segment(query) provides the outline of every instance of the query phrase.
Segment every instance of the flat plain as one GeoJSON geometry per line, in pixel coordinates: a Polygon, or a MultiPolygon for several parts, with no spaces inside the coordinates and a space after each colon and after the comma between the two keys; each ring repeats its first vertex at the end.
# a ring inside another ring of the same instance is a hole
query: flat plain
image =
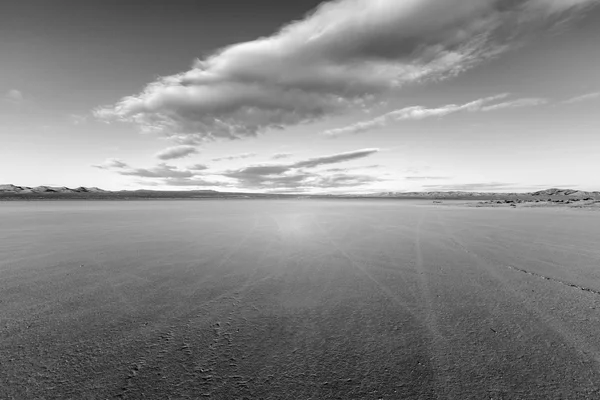
{"type": "Polygon", "coordinates": [[[0,398],[5,399],[472,399],[600,399],[600,213],[588,210],[435,206],[423,201],[371,200],[188,200],[184,201],[41,201],[0,203],[0,398]]]}

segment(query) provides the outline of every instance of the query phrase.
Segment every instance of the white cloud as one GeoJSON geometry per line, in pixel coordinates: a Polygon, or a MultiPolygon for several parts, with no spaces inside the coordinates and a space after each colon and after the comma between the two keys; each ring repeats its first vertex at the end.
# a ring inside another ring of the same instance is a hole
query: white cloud
{"type": "Polygon", "coordinates": [[[17,105],[22,103],[25,99],[23,93],[20,91],[16,89],[12,89],[5,93],[5,99],[9,102],[17,105]]]}
{"type": "Polygon", "coordinates": [[[138,168],[132,167],[128,164],[118,159],[110,158],[98,165],[93,165],[93,167],[111,171],[124,176],[132,176],[144,178],[192,178],[195,174],[193,171],[185,169],[180,169],[162,162],[152,168],[138,168]]]}
{"type": "Polygon", "coordinates": [[[523,99],[518,99],[488,106],[482,107],[481,111],[487,112],[490,111],[494,111],[511,108],[517,108],[538,106],[547,104],[549,100],[542,98],[521,98],[523,99]]]}
{"type": "Polygon", "coordinates": [[[435,108],[428,108],[421,106],[416,106],[408,107],[393,111],[373,119],[365,121],[361,121],[345,127],[328,130],[322,134],[333,137],[351,134],[356,134],[383,127],[393,122],[411,120],[419,120],[438,117],[444,117],[454,113],[465,112],[491,111],[504,108],[532,106],[547,103],[545,99],[534,98],[518,99],[488,106],[487,104],[504,99],[510,95],[506,94],[501,94],[484,98],[460,105],[451,104],[435,108]]]}
{"type": "Polygon", "coordinates": [[[447,180],[451,179],[451,177],[443,176],[408,176],[404,177],[405,180],[414,181],[422,181],[441,180],[447,180]]]}
{"type": "Polygon", "coordinates": [[[564,104],[572,104],[599,99],[600,97],[600,92],[593,92],[595,93],[590,93],[575,97],[567,100],[562,103],[564,104]]]}
{"type": "Polygon", "coordinates": [[[256,153],[241,153],[243,154],[238,154],[229,156],[214,158],[211,161],[217,162],[222,161],[230,161],[234,160],[251,158],[256,156],[256,153]]]}
{"type": "Polygon", "coordinates": [[[223,186],[222,182],[208,180],[200,177],[195,177],[193,178],[169,178],[163,179],[161,183],[168,186],[187,187],[208,187],[223,186]]]}
{"type": "Polygon", "coordinates": [[[368,157],[377,153],[381,150],[377,148],[366,148],[363,149],[324,156],[306,159],[290,164],[292,168],[302,168],[300,167],[312,168],[323,165],[334,164],[353,160],[368,157]]]}
{"type": "Polygon", "coordinates": [[[423,185],[424,190],[441,191],[466,191],[471,192],[475,191],[486,192],[497,192],[501,191],[514,190],[516,185],[514,183],[492,182],[487,182],[485,183],[462,183],[458,184],[436,185],[423,185]]]}
{"type": "Polygon", "coordinates": [[[72,124],[75,125],[80,125],[85,124],[88,120],[88,116],[84,115],[76,114],[71,114],[67,116],[68,121],[72,124]]]}
{"type": "Polygon", "coordinates": [[[187,166],[186,165],[186,169],[192,171],[203,171],[208,169],[209,167],[203,164],[195,164],[187,166]]]}
{"type": "MultiPolygon", "coordinates": [[[[365,158],[378,153],[380,149],[369,148],[305,159],[291,163],[252,165],[237,169],[207,172],[208,167],[202,164],[191,165],[184,168],[179,168],[163,163],[147,168],[133,167],[118,159],[107,159],[101,164],[93,166],[124,176],[143,178],[143,185],[157,185],[191,187],[195,186],[245,189],[258,190],[292,190],[303,191],[315,189],[345,188],[358,187],[371,183],[383,181],[380,176],[374,176],[363,173],[350,173],[348,169],[332,169],[321,171],[314,170],[319,166],[342,163],[365,158]]],[[[361,169],[369,169],[375,166],[368,166],[361,169]]]]}
{"type": "Polygon", "coordinates": [[[271,158],[275,160],[288,158],[293,156],[293,154],[291,153],[274,153],[271,158]]]}
{"type": "Polygon", "coordinates": [[[95,165],[93,165],[93,167],[101,169],[116,169],[127,168],[128,166],[126,163],[119,159],[113,158],[107,158],[103,163],[95,165]]]}
{"type": "Polygon", "coordinates": [[[379,177],[363,174],[355,174],[340,170],[315,172],[311,169],[324,165],[337,164],[368,157],[381,151],[375,148],[368,148],[352,151],[305,159],[293,163],[252,165],[242,168],[225,172],[221,175],[235,180],[238,187],[256,189],[267,189],[271,190],[280,189],[306,190],[320,188],[356,187],[380,181],[379,177]]]}
{"type": "Polygon", "coordinates": [[[196,147],[189,145],[182,145],[178,146],[175,146],[164,149],[157,153],[156,157],[162,160],[170,160],[183,158],[189,156],[193,154],[198,154],[198,150],[196,147]]]}
{"type": "Polygon", "coordinates": [[[376,100],[383,93],[400,88],[406,83],[452,76],[522,44],[531,34],[557,26],[600,0],[336,0],[324,3],[304,19],[285,26],[275,35],[228,47],[196,62],[190,70],[152,82],[139,94],[126,97],[116,104],[95,110],[96,117],[108,120],[118,120],[136,123],[145,131],[153,131],[172,137],[180,143],[192,144],[217,138],[241,138],[255,135],[267,129],[277,129],[318,119],[376,100]]]}

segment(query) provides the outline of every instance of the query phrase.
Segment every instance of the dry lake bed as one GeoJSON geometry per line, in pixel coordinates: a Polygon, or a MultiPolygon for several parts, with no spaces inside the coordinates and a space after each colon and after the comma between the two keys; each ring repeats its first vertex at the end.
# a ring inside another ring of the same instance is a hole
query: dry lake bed
{"type": "Polygon", "coordinates": [[[600,399],[600,212],[559,209],[436,207],[427,202],[386,200],[189,200],[185,201],[41,201],[0,203],[0,399],[353,399],[600,399]]]}

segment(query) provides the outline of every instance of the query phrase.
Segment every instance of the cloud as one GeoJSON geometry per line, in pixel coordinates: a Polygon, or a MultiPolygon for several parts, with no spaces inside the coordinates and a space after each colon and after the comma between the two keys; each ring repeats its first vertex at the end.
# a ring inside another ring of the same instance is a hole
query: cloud
{"type": "Polygon", "coordinates": [[[243,172],[233,172],[225,175],[237,180],[235,186],[243,188],[266,190],[284,189],[289,190],[308,191],[314,189],[329,189],[358,187],[368,184],[383,181],[380,177],[363,174],[359,174],[339,173],[330,175],[309,171],[299,170],[287,173],[277,174],[253,174],[248,171],[243,172]]]}
{"type": "Polygon", "coordinates": [[[377,148],[368,148],[364,149],[331,155],[312,158],[305,160],[299,161],[290,165],[294,168],[306,167],[311,168],[322,165],[339,163],[357,159],[364,158],[379,152],[381,150],[377,148]]]}
{"type": "Polygon", "coordinates": [[[549,102],[545,99],[537,98],[528,98],[518,99],[497,104],[486,106],[486,104],[506,98],[510,94],[501,94],[480,99],[461,105],[451,104],[436,108],[428,108],[421,106],[413,106],[404,108],[390,112],[373,119],[365,121],[361,121],[345,127],[331,129],[323,132],[323,135],[334,137],[352,134],[356,134],[384,127],[393,122],[412,120],[421,120],[431,118],[439,118],[461,112],[469,112],[492,111],[501,109],[541,105],[549,102]]]}
{"type": "Polygon", "coordinates": [[[80,125],[85,124],[88,120],[88,116],[84,115],[76,114],[70,114],[66,116],[68,120],[72,125],[80,125]]]}
{"type": "Polygon", "coordinates": [[[217,162],[222,161],[230,161],[234,160],[245,159],[253,157],[257,156],[256,155],[255,153],[244,153],[240,154],[228,156],[215,158],[214,157],[211,161],[217,162]]]}
{"type": "Polygon", "coordinates": [[[595,100],[600,98],[600,92],[593,92],[595,93],[590,93],[575,97],[567,100],[562,103],[564,104],[574,104],[587,101],[595,100]]]}
{"type": "Polygon", "coordinates": [[[339,136],[351,134],[356,134],[383,127],[395,121],[418,120],[437,117],[443,117],[455,113],[469,111],[479,111],[485,104],[508,97],[508,94],[500,94],[498,95],[480,99],[461,105],[451,104],[436,108],[426,108],[422,106],[413,106],[395,110],[370,120],[358,122],[349,126],[327,130],[323,134],[327,136],[339,136]]]}
{"type": "Polygon", "coordinates": [[[186,170],[181,170],[165,163],[161,163],[151,168],[135,168],[120,160],[112,158],[106,160],[101,164],[97,165],[93,165],[93,167],[106,170],[109,170],[123,176],[132,176],[144,178],[189,178],[195,175],[192,171],[186,170]]]}
{"type": "Polygon", "coordinates": [[[25,98],[22,92],[16,89],[12,89],[5,93],[4,97],[6,101],[13,104],[18,105],[24,102],[25,98]]]}
{"type": "Polygon", "coordinates": [[[303,172],[298,174],[297,170],[314,168],[323,165],[335,164],[363,158],[370,156],[381,150],[374,148],[368,148],[352,151],[305,159],[293,163],[281,164],[273,164],[251,165],[239,169],[228,171],[222,175],[232,178],[248,182],[259,182],[265,180],[271,180],[276,177],[280,178],[291,179],[298,178],[302,176],[306,177],[310,176],[303,172]],[[283,177],[287,172],[290,175],[283,177]],[[294,173],[290,172],[297,171],[294,173]]]}
{"type": "Polygon", "coordinates": [[[587,7],[598,4],[598,0],[335,0],[324,3],[303,19],[286,25],[273,35],[227,47],[196,61],[189,70],[175,75],[163,77],[147,85],[141,93],[126,97],[115,104],[95,109],[97,118],[135,123],[145,132],[155,132],[171,137],[180,143],[192,144],[219,138],[236,139],[254,136],[268,129],[279,129],[316,120],[376,101],[383,94],[398,90],[405,84],[450,77],[523,44],[537,33],[562,26],[570,19],[583,14],[587,7]]]}
{"type": "Polygon", "coordinates": [[[128,166],[126,163],[121,160],[113,158],[107,158],[103,163],[95,165],[93,165],[93,167],[101,169],[116,169],[127,168],[128,166]]]}
{"type": "Polygon", "coordinates": [[[403,178],[406,180],[413,181],[437,180],[444,180],[451,179],[450,177],[440,176],[408,176],[403,178]]]}
{"type": "Polygon", "coordinates": [[[275,153],[277,154],[273,154],[271,158],[275,160],[288,158],[294,155],[291,153],[275,153]]]}
{"type": "Polygon", "coordinates": [[[440,191],[488,191],[509,190],[513,190],[516,188],[514,183],[489,182],[487,183],[465,183],[461,184],[439,185],[423,185],[423,188],[427,190],[440,191]]]}
{"type": "Polygon", "coordinates": [[[361,174],[336,174],[331,176],[322,176],[314,182],[311,183],[311,187],[316,188],[330,189],[339,188],[352,188],[383,181],[381,178],[369,175],[361,174]]]}
{"type": "Polygon", "coordinates": [[[199,152],[197,148],[193,146],[187,145],[181,145],[177,146],[169,147],[162,150],[156,154],[156,157],[162,160],[170,160],[183,158],[189,156],[193,154],[198,154],[199,152]]]}
{"type": "Polygon", "coordinates": [[[223,173],[222,176],[234,179],[239,187],[258,189],[302,189],[352,187],[359,186],[369,183],[380,181],[380,178],[362,174],[355,174],[341,173],[329,174],[324,171],[319,172],[309,171],[319,166],[346,162],[367,157],[379,152],[379,149],[361,149],[359,150],[311,158],[287,164],[275,164],[253,165],[223,173]]]}
{"type": "Polygon", "coordinates": [[[382,167],[381,166],[381,165],[374,164],[376,165],[360,166],[351,167],[343,168],[329,168],[322,171],[323,172],[345,172],[353,170],[375,169],[382,167]]]}
{"type": "Polygon", "coordinates": [[[548,100],[543,98],[523,98],[519,99],[505,102],[488,106],[482,107],[481,111],[487,112],[490,111],[494,111],[511,108],[531,107],[536,106],[548,104],[548,100]]]}
{"type": "Polygon", "coordinates": [[[200,171],[207,170],[209,167],[203,164],[194,164],[186,167],[187,170],[194,171],[200,171]]]}
{"type": "Polygon", "coordinates": [[[150,168],[134,168],[123,170],[118,171],[119,175],[130,176],[134,176],[148,178],[186,178],[194,176],[192,172],[185,170],[180,170],[173,166],[162,163],[154,167],[150,168]]]}
{"type": "Polygon", "coordinates": [[[161,183],[168,186],[189,187],[209,187],[222,186],[221,183],[197,177],[192,178],[170,178],[164,179],[161,183]]]}

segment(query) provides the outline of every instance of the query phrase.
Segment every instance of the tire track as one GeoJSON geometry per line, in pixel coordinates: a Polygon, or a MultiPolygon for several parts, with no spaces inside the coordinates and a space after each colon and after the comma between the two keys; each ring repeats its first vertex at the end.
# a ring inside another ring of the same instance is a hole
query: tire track
{"type": "MultiPolygon", "coordinates": [[[[591,248],[584,246],[573,246],[561,245],[544,241],[539,240],[535,241],[527,242],[532,245],[540,245],[549,247],[553,247],[558,249],[581,252],[586,252],[592,254],[596,258],[600,256],[600,251],[596,248],[591,248]]],[[[515,229],[494,225],[476,223],[463,220],[461,220],[461,224],[466,224],[476,228],[491,228],[493,232],[500,230],[506,232],[524,235],[532,233],[524,230],[515,229]]],[[[437,211],[436,214],[439,219],[439,211],[437,211]]],[[[491,240],[491,237],[486,239],[491,240]]]]}
{"type": "MultiPolygon", "coordinates": [[[[563,285],[584,291],[600,295],[600,290],[595,289],[582,286],[556,278],[541,274],[511,265],[506,265],[507,268],[546,280],[555,282],[563,285]]],[[[449,239],[456,245],[463,249],[467,253],[475,257],[479,257],[477,254],[467,249],[465,245],[455,239],[456,234],[451,234],[445,224],[440,220],[439,214],[435,213],[438,219],[443,226],[445,230],[449,235],[449,239]]],[[[563,265],[556,263],[536,258],[526,257],[521,257],[522,259],[545,264],[555,267],[560,267],[563,265]]],[[[543,245],[574,251],[578,251],[576,247],[560,246],[554,246],[547,244],[543,245]]],[[[491,239],[487,238],[492,245],[498,244],[491,239]]],[[[502,250],[500,247],[498,250],[502,250]]]]}
{"type": "Polygon", "coordinates": [[[401,299],[389,288],[372,275],[361,263],[357,262],[349,253],[340,248],[336,241],[328,234],[317,221],[317,224],[333,248],[374,283],[386,296],[416,320],[422,322],[432,344],[433,350],[426,350],[430,357],[433,379],[436,387],[432,388],[437,398],[448,392],[447,388],[451,383],[451,377],[449,373],[443,371],[449,371],[446,354],[448,346],[446,341],[439,329],[428,278],[429,272],[425,268],[421,246],[421,237],[422,214],[420,214],[418,222],[413,232],[412,237],[414,244],[413,250],[416,258],[414,273],[418,275],[419,279],[420,293],[413,293],[415,298],[420,298],[426,305],[419,307],[411,307],[401,299]]]}
{"type": "Polygon", "coordinates": [[[349,261],[352,266],[353,266],[376,285],[390,300],[402,308],[406,312],[418,320],[418,314],[407,304],[395,294],[385,285],[378,280],[361,265],[354,260],[350,255],[339,247],[339,246],[323,228],[317,220],[315,225],[321,230],[321,231],[331,246],[340,254],[349,261]]]}
{"type": "Polygon", "coordinates": [[[421,297],[424,303],[425,319],[426,329],[430,334],[433,350],[432,354],[435,367],[433,372],[436,384],[435,391],[438,397],[448,395],[452,377],[449,372],[448,350],[449,346],[447,340],[441,332],[432,293],[428,272],[425,267],[421,242],[421,233],[423,221],[423,214],[420,212],[414,233],[414,245],[416,260],[416,268],[419,273],[419,281],[421,297]]]}
{"type": "MultiPolygon", "coordinates": [[[[438,213],[438,220],[443,229],[447,232],[451,241],[461,248],[472,258],[477,262],[477,266],[486,271],[493,279],[499,283],[503,291],[512,296],[516,301],[520,305],[548,328],[553,331],[566,342],[571,344],[574,348],[586,358],[591,358],[600,367],[600,351],[593,346],[583,337],[569,328],[565,324],[531,304],[530,299],[517,291],[510,284],[498,271],[498,269],[487,260],[467,247],[450,229],[442,218],[440,218],[438,213]]],[[[506,266],[501,267],[506,269],[506,266]]]]}
{"type": "MultiPolygon", "coordinates": [[[[243,300],[247,293],[260,284],[273,279],[277,272],[273,271],[261,278],[247,281],[245,285],[237,289],[235,295],[230,297],[229,312],[223,313],[219,320],[211,325],[211,338],[207,359],[201,363],[196,362],[194,368],[202,372],[204,396],[214,398],[226,398],[233,392],[250,394],[252,378],[245,377],[240,370],[241,361],[237,358],[240,348],[235,339],[235,333],[248,325],[247,317],[240,311],[245,304],[243,300]]],[[[272,248],[277,247],[283,253],[281,244],[275,238],[270,241],[270,246],[265,246],[261,259],[266,259],[272,252],[272,248]]],[[[287,264],[290,256],[281,256],[275,262],[279,267],[281,263],[287,264]]],[[[249,308],[258,310],[253,304],[246,304],[249,308]]],[[[277,227],[277,222],[273,217],[269,216],[277,227]]],[[[262,264],[259,261],[256,265],[262,264]]],[[[255,272],[260,268],[256,267],[255,272]]]]}
{"type": "Polygon", "coordinates": [[[577,285],[573,283],[554,278],[550,277],[537,273],[523,269],[514,266],[508,265],[507,268],[536,277],[546,280],[558,283],[565,286],[581,290],[581,291],[588,292],[598,295],[600,295],[600,291],[593,289],[577,285]]]}

